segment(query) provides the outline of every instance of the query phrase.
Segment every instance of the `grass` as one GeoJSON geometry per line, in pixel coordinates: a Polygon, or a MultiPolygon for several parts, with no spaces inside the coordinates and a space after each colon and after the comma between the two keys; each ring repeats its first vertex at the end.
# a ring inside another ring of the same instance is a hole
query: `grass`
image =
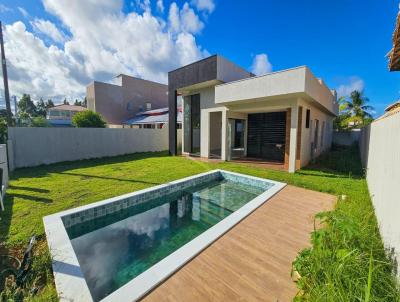
{"type": "Polygon", "coordinates": [[[7,193],[5,213],[1,213],[0,228],[0,239],[4,248],[12,252],[19,251],[32,234],[37,234],[40,243],[34,254],[38,264],[31,275],[35,276],[26,287],[32,287],[35,282],[45,286],[37,296],[27,298],[33,301],[44,301],[57,300],[50,273],[50,260],[46,246],[42,221],[42,217],[52,213],[152,186],[213,169],[219,168],[285,182],[297,186],[333,194],[339,197],[346,194],[346,199],[340,199],[334,211],[320,214],[319,217],[325,221],[324,228],[316,231],[311,236],[312,248],[302,251],[293,265],[301,276],[298,284],[300,291],[296,299],[302,301],[400,301],[398,289],[391,273],[393,266],[385,254],[378,230],[366,183],[359,162],[357,149],[336,149],[323,157],[315,164],[292,174],[230,162],[222,163],[207,163],[179,157],[168,157],[166,153],[145,153],[95,160],[88,160],[17,170],[11,176],[10,187],[7,193]]]}

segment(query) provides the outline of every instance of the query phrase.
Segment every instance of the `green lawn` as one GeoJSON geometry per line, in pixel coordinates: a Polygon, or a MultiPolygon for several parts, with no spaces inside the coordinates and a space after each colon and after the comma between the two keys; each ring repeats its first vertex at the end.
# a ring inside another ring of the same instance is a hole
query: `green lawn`
{"type": "Polygon", "coordinates": [[[36,267],[34,271],[47,286],[42,295],[43,300],[48,300],[55,295],[51,283],[50,265],[44,242],[44,232],[42,217],[56,212],[101,200],[213,169],[219,168],[285,182],[290,184],[339,196],[346,195],[346,200],[339,200],[336,210],[324,216],[326,227],[312,235],[313,248],[302,252],[295,263],[296,268],[302,277],[299,282],[301,293],[297,299],[313,301],[399,301],[399,295],[391,272],[392,266],[384,253],[366,183],[362,174],[356,149],[336,149],[322,158],[314,165],[293,174],[234,163],[207,163],[179,157],[170,157],[165,153],[146,153],[95,160],[89,160],[18,170],[12,174],[6,200],[6,211],[1,213],[0,230],[0,239],[4,247],[13,250],[19,249],[33,233],[42,238],[41,247],[37,253],[38,263],[43,263],[42,267],[36,267]]]}

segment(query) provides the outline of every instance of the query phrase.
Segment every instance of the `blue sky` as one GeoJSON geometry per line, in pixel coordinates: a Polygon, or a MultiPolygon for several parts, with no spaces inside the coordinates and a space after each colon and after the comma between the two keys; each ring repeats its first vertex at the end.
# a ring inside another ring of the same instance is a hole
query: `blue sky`
{"type": "Polygon", "coordinates": [[[317,77],[321,77],[329,87],[338,89],[345,94],[353,88],[363,88],[379,116],[387,105],[400,98],[400,73],[388,72],[386,55],[392,47],[391,41],[399,2],[392,0],[351,1],[347,0],[323,1],[309,0],[295,1],[235,1],[189,0],[185,8],[185,2],[176,1],[179,25],[175,24],[171,14],[171,1],[126,1],[120,5],[103,0],[80,7],[82,1],[58,1],[54,0],[34,1],[2,0],[0,8],[0,19],[9,27],[5,32],[6,41],[21,39],[14,46],[9,43],[6,48],[11,67],[10,89],[18,96],[23,90],[36,96],[62,98],[63,93],[72,98],[84,95],[84,86],[92,80],[106,80],[121,71],[154,80],[165,81],[165,73],[170,69],[210,54],[218,53],[250,70],[254,67],[256,56],[262,54],[274,71],[307,64],[317,77]],[[99,37],[94,40],[89,40],[93,33],[89,29],[81,32],[89,23],[98,24],[95,14],[104,16],[121,27],[119,32],[111,33],[105,23],[97,25],[99,37]],[[21,63],[22,54],[15,54],[15,49],[26,48],[28,56],[36,57],[35,52],[49,52],[49,56],[33,64],[21,63]],[[38,50],[33,41],[24,46],[28,36],[44,43],[44,51],[38,50]],[[116,40],[111,45],[106,41],[99,41],[100,31],[116,40]],[[146,12],[151,17],[143,28],[138,18],[146,12]],[[49,65],[43,75],[36,68],[48,60],[49,65]],[[162,43],[144,47],[147,40],[159,41],[165,38],[162,43]],[[95,57],[104,51],[110,50],[112,60],[107,57],[95,57]],[[73,2],[73,8],[69,11],[61,6],[73,2]],[[49,23],[53,23],[59,34],[54,34],[49,23]],[[15,25],[19,20],[24,24],[25,28],[15,25]],[[137,19],[131,20],[128,16],[133,13],[137,19]],[[65,62],[67,69],[59,67],[65,62]],[[128,37],[124,31],[132,31],[128,37]]]}

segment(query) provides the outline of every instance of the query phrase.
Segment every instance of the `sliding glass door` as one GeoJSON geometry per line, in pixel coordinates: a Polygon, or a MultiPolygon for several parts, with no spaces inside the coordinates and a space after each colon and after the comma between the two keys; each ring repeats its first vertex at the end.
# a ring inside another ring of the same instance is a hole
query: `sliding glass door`
{"type": "Polygon", "coordinates": [[[184,107],[184,152],[190,153],[192,155],[200,155],[200,94],[195,94],[185,98],[184,107]]]}

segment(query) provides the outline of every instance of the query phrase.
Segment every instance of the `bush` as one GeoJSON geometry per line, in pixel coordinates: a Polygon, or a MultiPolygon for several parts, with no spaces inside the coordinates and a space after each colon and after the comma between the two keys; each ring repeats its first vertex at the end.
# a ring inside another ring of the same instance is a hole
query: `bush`
{"type": "Polygon", "coordinates": [[[51,126],[47,120],[46,119],[46,118],[39,116],[41,117],[33,117],[30,122],[30,126],[33,127],[51,127],[51,126]]]}
{"type": "Polygon", "coordinates": [[[73,116],[72,120],[72,124],[76,127],[103,128],[105,128],[106,124],[101,115],[97,113],[90,110],[87,110],[80,112],[73,116]]]}

